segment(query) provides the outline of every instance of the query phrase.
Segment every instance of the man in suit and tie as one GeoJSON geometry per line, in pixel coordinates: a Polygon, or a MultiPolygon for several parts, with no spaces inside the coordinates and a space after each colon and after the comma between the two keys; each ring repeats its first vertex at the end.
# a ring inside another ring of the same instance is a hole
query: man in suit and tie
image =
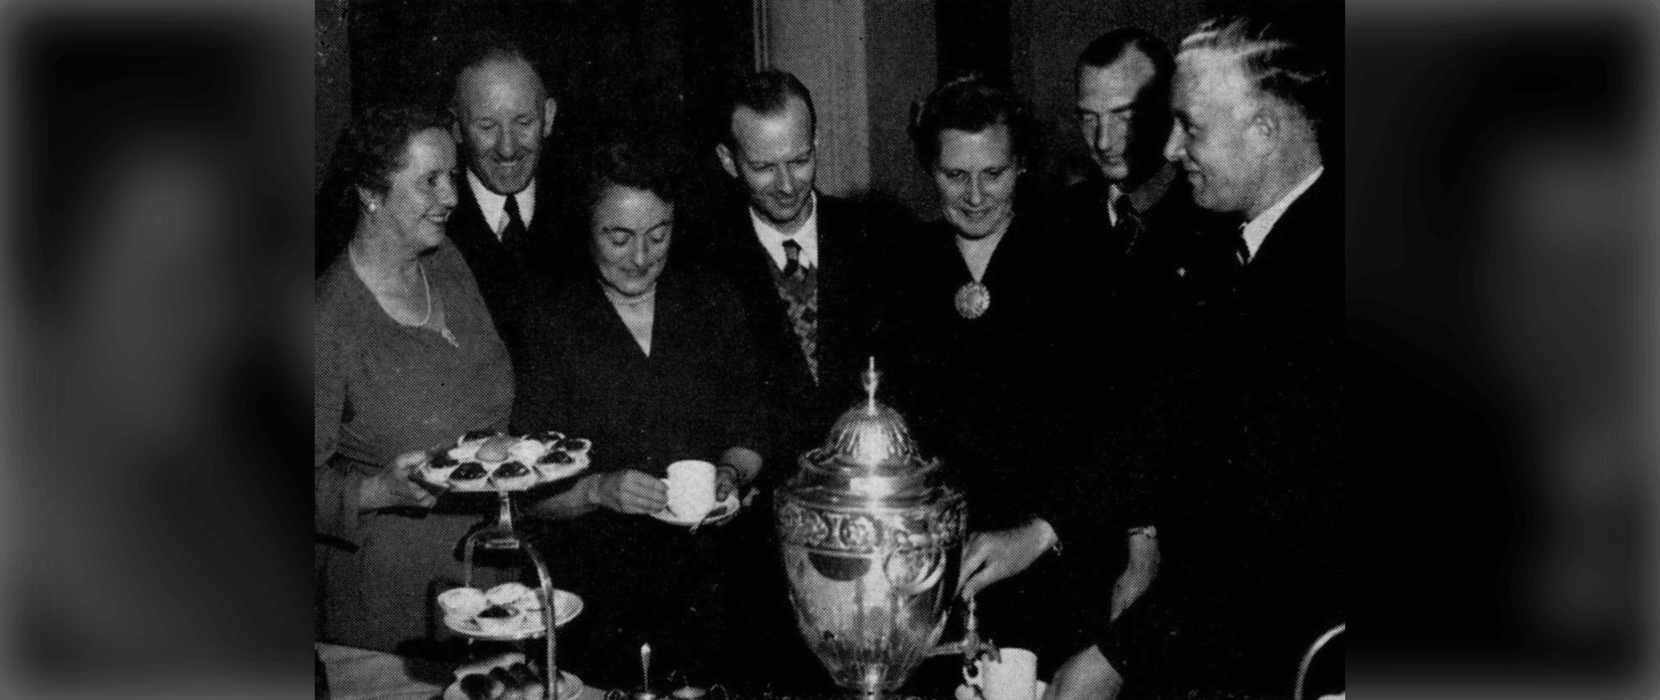
{"type": "MultiPolygon", "coordinates": [[[[811,94],[794,74],[768,69],[742,79],[727,102],[714,155],[736,187],[695,257],[734,285],[743,306],[760,363],[763,400],[768,412],[772,445],[760,483],[770,487],[794,472],[798,456],[823,440],[834,420],[864,394],[859,380],[871,350],[874,319],[870,247],[872,242],[863,206],[816,191],[816,114],[811,94]]],[[[758,671],[782,684],[805,682],[824,675],[795,632],[782,575],[771,538],[770,512],[761,498],[737,527],[742,534],[733,547],[737,565],[747,571],[738,595],[749,597],[739,609],[752,611],[758,671]],[[796,652],[780,657],[786,647],[796,652]]]]}
{"type": "Polygon", "coordinates": [[[875,315],[871,310],[870,236],[863,206],[816,191],[816,116],[811,95],[794,75],[770,69],[744,79],[728,106],[725,132],[714,150],[720,164],[742,193],[728,201],[706,243],[702,260],[729,279],[740,293],[763,364],[763,389],[771,415],[776,448],[766,461],[775,477],[788,475],[800,453],[821,441],[836,417],[863,395],[859,379],[866,362],[875,315]]]}
{"type": "Polygon", "coordinates": [[[1200,208],[1235,218],[1236,226],[1224,229],[1238,264],[1232,317],[1205,346],[1214,349],[1206,394],[1219,419],[1189,426],[1171,465],[1180,470],[1178,529],[1165,539],[1164,573],[1181,593],[1182,655],[1213,670],[1212,682],[1232,688],[1284,692],[1307,645],[1345,617],[1345,522],[1341,400],[1344,323],[1344,250],[1342,190],[1324,164],[1322,131],[1332,122],[1333,80],[1328,61],[1294,25],[1254,16],[1207,20],[1181,43],[1170,99],[1175,120],[1163,154],[1180,166],[1200,208]]]}
{"type": "Polygon", "coordinates": [[[540,175],[545,142],[552,130],[557,107],[537,70],[514,43],[489,35],[462,54],[455,70],[452,101],[453,131],[466,166],[456,209],[449,222],[448,235],[467,261],[497,328],[510,350],[517,350],[517,318],[524,312],[531,279],[555,273],[568,255],[554,240],[556,218],[553,187],[540,175]]]}

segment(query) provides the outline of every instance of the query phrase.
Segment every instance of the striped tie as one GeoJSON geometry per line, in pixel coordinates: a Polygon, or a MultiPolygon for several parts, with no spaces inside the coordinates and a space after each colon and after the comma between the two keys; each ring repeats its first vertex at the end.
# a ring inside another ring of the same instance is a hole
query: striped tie
{"type": "Polygon", "coordinates": [[[782,244],[787,260],[782,272],[773,267],[781,296],[787,304],[791,322],[814,381],[818,383],[818,364],[816,354],[816,327],[818,302],[816,284],[816,269],[803,266],[800,261],[801,246],[793,240],[787,240],[782,244]]]}

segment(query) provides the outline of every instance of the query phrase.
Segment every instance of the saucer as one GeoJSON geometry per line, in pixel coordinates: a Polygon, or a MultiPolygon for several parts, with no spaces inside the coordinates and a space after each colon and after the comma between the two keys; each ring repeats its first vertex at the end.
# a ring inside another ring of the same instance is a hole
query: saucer
{"type": "MultiPolygon", "coordinates": [[[[446,616],[443,623],[452,631],[471,638],[489,641],[516,641],[544,636],[546,632],[544,613],[541,607],[521,607],[521,613],[500,631],[486,631],[479,624],[476,617],[446,616]]],[[[554,606],[557,611],[556,626],[562,626],[578,616],[584,608],[584,602],[579,596],[568,591],[555,589],[554,594],[554,606]]]]}
{"type": "Polygon", "coordinates": [[[692,527],[702,525],[710,525],[723,523],[735,515],[740,509],[741,505],[736,490],[724,501],[719,503],[703,519],[693,520],[680,518],[666,507],[650,516],[656,519],[669,524],[685,527],[692,527]]]}

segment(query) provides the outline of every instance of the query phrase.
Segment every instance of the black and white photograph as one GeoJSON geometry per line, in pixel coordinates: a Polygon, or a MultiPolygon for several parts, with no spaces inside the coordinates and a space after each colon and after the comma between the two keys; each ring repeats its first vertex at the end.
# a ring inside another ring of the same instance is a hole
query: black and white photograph
{"type": "Polygon", "coordinates": [[[1352,687],[1369,698],[1637,700],[1660,690],[1656,571],[1660,292],[1653,190],[1660,11],[1643,0],[0,0],[0,216],[0,385],[0,698],[457,700],[1343,700],[1352,687]],[[312,472],[297,468],[305,416],[313,419],[312,472]]]}
{"type": "Polygon", "coordinates": [[[945,0],[505,2],[335,0],[318,4],[316,250],[313,310],[315,543],[314,627],[318,690],[336,698],[769,698],[822,697],[1064,700],[1344,697],[1347,529],[1341,367],[1344,316],[1341,3],[945,0]]]}

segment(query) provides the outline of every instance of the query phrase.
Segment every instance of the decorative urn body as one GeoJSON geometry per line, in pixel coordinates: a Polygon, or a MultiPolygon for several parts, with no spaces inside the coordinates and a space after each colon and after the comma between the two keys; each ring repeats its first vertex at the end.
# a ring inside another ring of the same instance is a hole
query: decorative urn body
{"type": "Polygon", "coordinates": [[[945,482],[939,461],[922,458],[900,414],[875,400],[877,378],[873,364],[864,379],[869,399],[845,412],[832,427],[827,443],[800,456],[798,472],[775,494],[775,517],[798,630],[838,685],[869,697],[893,692],[903,683],[917,664],[935,650],[950,611],[967,514],[962,492],[945,482]]]}

